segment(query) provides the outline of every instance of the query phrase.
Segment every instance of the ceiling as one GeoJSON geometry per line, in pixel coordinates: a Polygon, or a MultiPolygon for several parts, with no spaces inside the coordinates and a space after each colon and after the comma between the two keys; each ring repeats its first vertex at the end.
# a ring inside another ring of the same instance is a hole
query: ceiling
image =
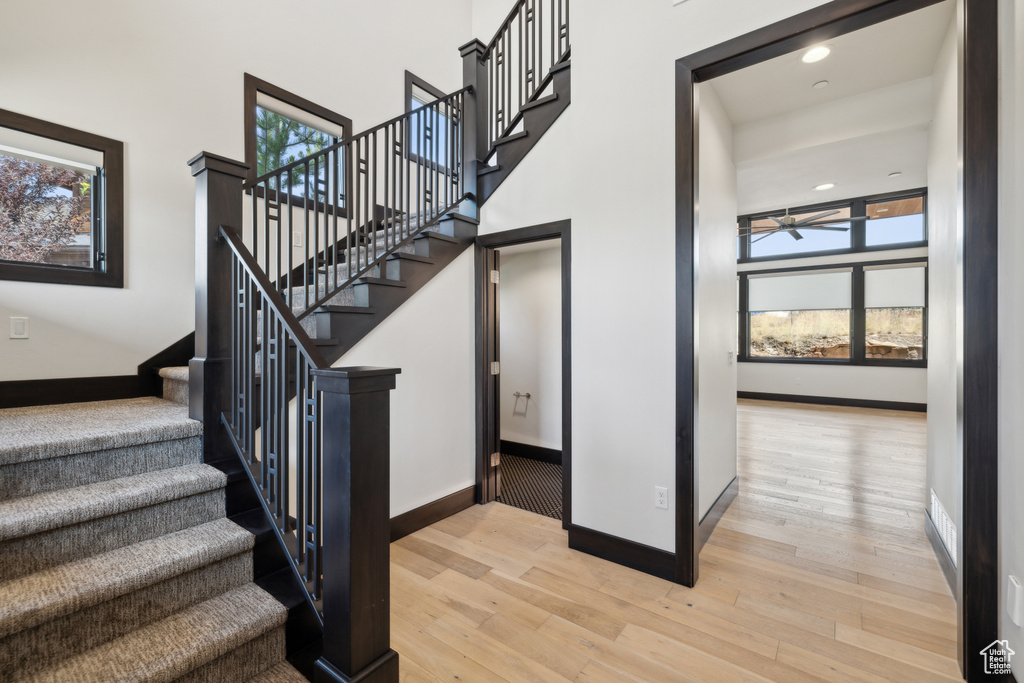
{"type": "Polygon", "coordinates": [[[932,109],[931,74],[954,16],[955,2],[948,1],[827,41],[832,53],[819,63],[803,64],[802,51],[785,55],[708,82],[733,125],[737,179],[738,213],[744,214],[927,186],[928,127],[932,109]],[[828,182],[836,184],[830,191],[813,191],[813,186],[828,182]],[[827,87],[815,89],[810,86],[821,80],[830,81],[827,87]],[[898,171],[902,174],[892,179],[888,174],[898,171]]]}
{"type": "Polygon", "coordinates": [[[827,41],[833,52],[824,60],[811,64],[801,62],[803,51],[788,54],[715,79],[711,81],[732,123],[736,125],[847,97],[879,88],[928,76],[932,73],[938,53],[953,16],[955,5],[953,0],[948,1],[827,41]],[[829,80],[829,87],[813,89],[813,83],[829,80]]]}

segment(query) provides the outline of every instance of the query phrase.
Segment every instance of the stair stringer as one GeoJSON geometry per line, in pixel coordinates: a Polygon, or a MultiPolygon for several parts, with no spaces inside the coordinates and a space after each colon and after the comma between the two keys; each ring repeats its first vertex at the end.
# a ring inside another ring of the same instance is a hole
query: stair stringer
{"type": "Polygon", "coordinates": [[[551,68],[553,100],[542,96],[534,102],[526,104],[522,113],[522,135],[518,132],[512,133],[496,143],[496,164],[492,166],[482,166],[478,176],[477,184],[478,204],[483,205],[486,201],[527,155],[570,104],[571,88],[571,75],[570,60],[566,60],[551,68]]]}

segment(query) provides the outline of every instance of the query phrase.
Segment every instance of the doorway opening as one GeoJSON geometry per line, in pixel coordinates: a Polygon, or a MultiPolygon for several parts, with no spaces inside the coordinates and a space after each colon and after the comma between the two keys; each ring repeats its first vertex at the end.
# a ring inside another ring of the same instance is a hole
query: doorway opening
{"type": "Polygon", "coordinates": [[[570,248],[569,220],[483,236],[477,239],[478,480],[477,503],[496,501],[560,520],[565,529],[570,524],[571,510],[571,397],[569,317],[570,248]]]}
{"type": "MultiPolygon", "coordinates": [[[[995,3],[958,0],[955,10],[955,71],[959,79],[951,134],[957,143],[948,168],[952,176],[953,251],[964,255],[951,274],[953,309],[960,315],[947,342],[953,350],[953,379],[946,389],[952,408],[948,421],[956,433],[949,445],[955,458],[949,474],[960,481],[954,505],[961,509],[961,528],[953,544],[960,560],[956,568],[957,623],[956,652],[963,672],[972,680],[981,662],[976,654],[996,637],[998,581],[996,570],[996,478],[997,396],[995,276],[997,231],[996,19],[995,3]]],[[[702,460],[703,441],[698,417],[707,413],[701,405],[709,386],[701,379],[702,361],[726,349],[705,344],[697,272],[702,281],[708,273],[697,252],[714,233],[704,229],[708,206],[698,195],[709,179],[703,169],[705,119],[701,114],[702,83],[778,57],[836,41],[847,34],[940,3],[917,0],[870,0],[863,2],[832,2],[677,61],[677,428],[677,495],[676,580],[691,586],[697,582],[702,537],[700,496],[707,471],[702,460]]],[[[794,240],[788,220],[800,218],[779,205],[780,212],[779,235],[764,240],[794,240]]],[[[851,288],[855,272],[863,278],[865,265],[835,261],[821,266],[850,269],[851,288]]],[[[830,191],[829,180],[815,180],[805,190],[830,191]]],[[[792,313],[800,307],[784,312],[790,321],[811,316],[792,313]]],[[[865,311],[868,306],[851,298],[851,310],[865,311]]],[[[843,345],[822,345],[822,355],[843,345]]],[[[848,338],[845,353],[851,354],[855,347],[848,338]]],[[[794,202],[797,209],[815,202],[794,202]]],[[[919,509],[928,507],[927,500],[918,500],[919,509]]],[[[735,278],[729,293],[736,298],[735,278]]],[[[927,351],[936,352],[933,337],[927,351]]]]}

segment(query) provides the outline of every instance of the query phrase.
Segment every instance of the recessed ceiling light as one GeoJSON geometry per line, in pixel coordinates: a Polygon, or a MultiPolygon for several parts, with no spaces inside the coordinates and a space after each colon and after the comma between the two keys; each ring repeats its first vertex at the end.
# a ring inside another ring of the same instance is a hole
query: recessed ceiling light
{"type": "Polygon", "coordinates": [[[825,183],[817,185],[818,186],[813,187],[813,190],[818,191],[823,191],[831,189],[836,185],[830,182],[829,183],[825,183]]]}
{"type": "Polygon", "coordinates": [[[826,80],[815,82],[812,87],[814,89],[822,89],[829,86],[830,82],[826,80]]]}
{"type": "Polygon", "coordinates": [[[903,174],[899,171],[895,171],[888,174],[889,179],[890,178],[895,178],[900,176],[903,174]]]}
{"type": "Polygon", "coordinates": [[[806,51],[801,58],[804,63],[812,63],[820,61],[826,58],[831,53],[831,48],[824,45],[819,45],[811,48],[806,51]]]}

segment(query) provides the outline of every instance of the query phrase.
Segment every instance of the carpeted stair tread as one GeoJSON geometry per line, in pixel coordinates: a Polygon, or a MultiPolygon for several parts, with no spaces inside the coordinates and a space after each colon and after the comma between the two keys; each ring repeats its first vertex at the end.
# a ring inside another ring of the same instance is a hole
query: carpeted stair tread
{"type": "Polygon", "coordinates": [[[153,397],[6,409],[0,410],[0,422],[3,426],[3,437],[0,441],[0,465],[61,457],[79,453],[91,452],[196,436],[202,434],[202,423],[188,418],[188,407],[153,397]]]}
{"type": "Polygon", "coordinates": [[[250,550],[254,544],[254,535],[225,518],[208,523],[0,583],[0,638],[109,600],[250,550]]]}
{"type": "Polygon", "coordinates": [[[159,376],[165,379],[188,382],[189,380],[189,370],[188,366],[175,366],[171,367],[159,368],[159,376]]]}
{"type": "Polygon", "coordinates": [[[282,662],[249,680],[252,683],[308,683],[308,680],[300,672],[287,662],[282,662]]]}
{"type": "Polygon", "coordinates": [[[287,618],[287,610],[270,595],[254,584],[248,584],[194,606],[48,668],[14,680],[37,683],[75,683],[170,681],[183,677],[283,625],[287,618]]]}
{"type": "Polygon", "coordinates": [[[222,488],[226,485],[226,476],[218,470],[207,465],[193,464],[179,467],[136,475],[63,490],[48,492],[0,502],[0,542],[108,516],[222,488]]]}

